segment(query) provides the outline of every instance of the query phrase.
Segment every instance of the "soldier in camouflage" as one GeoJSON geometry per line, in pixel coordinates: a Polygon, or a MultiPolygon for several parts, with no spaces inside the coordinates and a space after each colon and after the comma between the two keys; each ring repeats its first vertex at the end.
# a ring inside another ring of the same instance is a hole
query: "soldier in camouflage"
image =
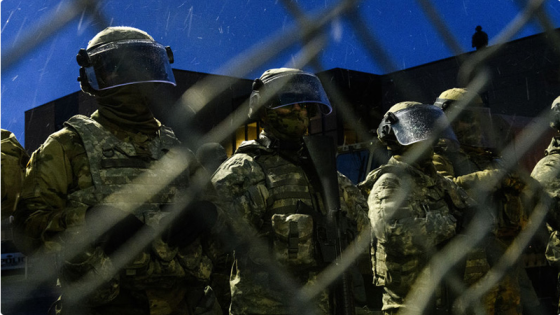
{"type": "Polygon", "coordinates": [[[385,314],[396,314],[404,308],[415,314],[450,314],[449,303],[443,297],[441,287],[437,290],[436,297],[428,309],[419,310],[406,299],[407,295],[413,291],[422,289],[423,285],[417,282],[422,272],[431,272],[426,268],[433,254],[458,233],[465,220],[463,215],[475,205],[466,193],[452,182],[437,174],[432,162],[433,144],[434,138],[439,136],[449,141],[456,141],[455,136],[449,127],[436,132],[436,124],[445,120],[443,112],[435,107],[415,102],[401,102],[391,107],[384,117],[378,129],[378,137],[393,154],[388,163],[370,172],[364,181],[357,186],[368,196],[369,218],[377,240],[372,251],[372,261],[375,284],[384,288],[382,309],[385,314]]]}
{"type": "MultiPolygon", "coordinates": [[[[502,250],[486,250],[490,265],[496,263],[507,247],[520,232],[526,224],[530,211],[524,203],[523,196],[532,194],[533,184],[521,179],[517,172],[505,172],[501,158],[492,148],[493,135],[491,115],[489,108],[485,107],[481,98],[475,93],[470,93],[464,88],[454,88],[444,91],[436,100],[435,105],[444,110],[450,121],[459,141],[460,147],[449,146],[443,141],[439,142],[434,155],[434,164],[440,174],[451,179],[462,188],[481,205],[492,210],[498,219],[496,234],[498,240],[497,247],[502,247],[502,250]],[[491,188],[488,183],[496,183],[491,188]]],[[[487,299],[487,312],[501,314],[521,314],[523,308],[528,312],[537,309],[540,303],[533,287],[525,271],[520,259],[514,270],[507,273],[496,289],[495,298],[487,299]]]]}
{"type": "Polygon", "coordinates": [[[3,222],[12,215],[19,199],[23,180],[25,173],[25,167],[30,157],[18,141],[13,133],[7,130],[3,129],[1,131],[1,192],[2,196],[1,201],[1,217],[3,222]]]}
{"type": "MultiPolygon", "coordinates": [[[[545,152],[545,156],[536,164],[531,174],[531,176],[539,182],[547,193],[551,198],[551,205],[549,209],[549,216],[548,225],[550,236],[546,251],[546,257],[550,264],[557,267],[560,271],[560,175],[560,97],[557,97],[552,104],[552,118],[551,127],[557,129],[557,134],[553,137],[551,142],[545,152]]],[[[559,275],[557,292],[560,292],[560,272],[559,275]]],[[[560,306],[558,311],[560,314],[560,306]]]]}
{"type": "Polygon", "coordinates": [[[3,248],[7,250],[13,242],[17,244],[17,239],[14,239],[13,227],[12,225],[13,215],[21,193],[25,172],[25,168],[29,158],[28,154],[18,141],[13,133],[2,128],[1,133],[1,191],[2,195],[1,204],[2,240],[3,248]]]}
{"type": "MultiPolygon", "coordinates": [[[[316,178],[310,171],[303,141],[311,117],[320,110],[325,114],[331,113],[331,107],[319,79],[314,75],[297,69],[282,68],[265,71],[262,76],[254,81],[250,102],[250,117],[259,118],[265,128],[257,140],[243,142],[233,156],[220,166],[213,176],[212,181],[232,221],[236,234],[241,239],[235,248],[234,263],[230,278],[231,292],[230,314],[330,314],[331,303],[326,288],[310,302],[306,300],[300,289],[315,283],[317,276],[326,266],[318,256],[316,233],[323,225],[327,213],[316,185],[316,178]]],[[[342,209],[359,233],[368,227],[366,203],[359,191],[348,178],[339,173],[338,177],[342,209]]]]}
{"type": "Polygon", "coordinates": [[[211,288],[206,287],[212,268],[212,263],[205,251],[204,233],[209,230],[217,215],[215,206],[207,201],[190,202],[192,183],[191,171],[198,167],[193,153],[181,147],[172,130],[161,124],[153,115],[149,107],[156,105],[158,88],[163,84],[176,85],[170,65],[173,60],[171,49],[158,43],[146,32],[130,27],[109,27],[96,35],[78,55],[81,89],[96,98],[99,109],[89,117],[77,115],[69,119],[61,130],[51,135],[32,156],[28,167],[20,204],[16,212],[16,221],[25,238],[23,244],[27,253],[59,253],[62,265],[59,273],[62,295],[55,307],[56,314],[115,314],[154,315],[221,314],[220,307],[214,301],[211,288]]]}

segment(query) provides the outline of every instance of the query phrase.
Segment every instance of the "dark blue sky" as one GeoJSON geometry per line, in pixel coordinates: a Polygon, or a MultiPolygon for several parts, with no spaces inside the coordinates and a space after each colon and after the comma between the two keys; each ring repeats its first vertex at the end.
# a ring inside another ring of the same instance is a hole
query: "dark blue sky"
{"type": "MultiPolygon", "coordinates": [[[[101,0],[101,11],[111,25],[133,26],[145,30],[161,43],[172,47],[176,58],[172,68],[216,74],[234,75],[231,70],[240,64],[257,47],[270,50],[270,40],[293,28],[296,22],[280,0],[215,0],[193,1],[159,0],[101,0]]],[[[24,111],[79,90],[79,84],[76,80],[79,68],[75,60],[76,53],[101,29],[88,15],[80,14],[29,53],[22,55],[20,48],[24,39],[32,31],[32,39],[39,38],[45,29],[35,29],[38,23],[54,24],[53,13],[62,11],[71,0],[2,0],[1,5],[2,61],[7,60],[7,54],[14,53],[19,57],[18,62],[6,68],[3,63],[1,77],[1,127],[12,131],[20,141],[24,143],[24,111]]],[[[386,50],[397,70],[408,68],[452,56],[452,51],[447,47],[415,0],[367,0],[360,3],[358,12],[367,24],[368,29],[386,50]]],[[[482,0],[439,0],[432,2],[465,53],[472,50],[470,41],[476,25],[481,25],[489,35],[491,44],[494,37],[515,18],[520,11],[517,1],[507,0],[492,1],[482,0]]],[[[383,75],[387,66],[374,62],[347,21],[342,17],[325,26],[324,31],[328,44],[319,54],[324,70],[337,67],[383,75]]],[[[270,67],[293,66],[301,47],[296,44],[263,65],[243,70],[243,77],[253,79],[270,67]]],[[[318,14],[340,2],[339,0],[301,0],[293,2],[308,14],[318,14]]],[[[560,26],[560,1],[548,0],[545,5],[546,12],[556,28],[560,26]]],[[[529,36],[543,31],[538,24],[532,23],[525,26],[513,39],[529,36]]]]}

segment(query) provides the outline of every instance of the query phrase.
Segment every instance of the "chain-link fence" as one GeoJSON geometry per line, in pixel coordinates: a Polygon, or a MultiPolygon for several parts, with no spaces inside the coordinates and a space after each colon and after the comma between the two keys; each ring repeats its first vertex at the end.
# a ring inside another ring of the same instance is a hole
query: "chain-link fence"
{"type": "MultiPolygon", "coordinates": [[[[403,312],[413,314],[427,308],[434,293],[445,283],[457,297],[455,306],[466,305],[481,307],[476,302],[500,282],[516,265],[543,225],[548,211],[546,205],[539,201],[523,211],[527,216],[523,230],[513,238],[509,246],[500,258],[495,261],[487,275],[476,285],[467,288],[458,276],[451,272],[455,266],[465,259],[471,249],[476,248],[492,228],[481,216],[475,216],[462,237],[454,238],[432,255],[426,270],[431,270],[427,279],[419,278],[408,295],[407,302],[416,308],[406,308],[403,312]]],[[[330,43],[324,28],[336,19],[346,20],[366,48],[371,59],[381,66],[386,73],[392,73],[398,70],[391,59],[390,53],[368,29],[359,8],[359,1],[343,0],[312,15],[301,9],[296,1],[284,0],[282,3],[298,24],[268,39],[261,45],[267,49],[257,49],[247,54],[233,58],[223,67],[230,76],[237,78],[246,77],[251,70],[259,67],[289,47],[299,43],[302,47],[295,60],[295,68],[311,67],[318,73],[325,70],[317,55],[330,43]]],[[[464,54],[458,40],[438,13],[433,3],[428,0],[417,0],[424,14],[434,26],[448,48],[459,57],[460,67],[456,84],[468,89],[467,97],[456,105],[461,109],[478,94],[484,94],[492,79],[492,72],[488,70],[488,62],[500,54],[503,48],[519,30],[529,23],[537,22],[546,31],[547,45],[555,53],[554,58],[560,58],[560,38],[543,9],[543,0],[519,2],[519,15],[494,38],[494,44],[473,54],[464,54]]],[[[297,282],[289,271],[274,262],[269,266],[270,274],[277,275],[270,279],[280,288],[298,292],[290,302],[299,310],[307,310],[313,299],[336,282],[340,275],[362,257],[365,253],[369,253],[375,231],[368,230],[356,238],[336,263],[331,264],[321,272],[313,283],[300,287],[293,287],[297,282]]],[[[101,30],[108,23],[95,1],[81,0],[70,3],[67,7],[60,9],[47,25],[38,26],[43,30],[41,38],[30,36],[14,51],[3,54],[2,69],[10,67],[20,56],[33,49],[41,42],[85,11],[97,21],[101,30]]],[[[503,157],[503,175],[518,172],[519,178],[527,178],[531,175],[518,167],[519,159],[532,150],[534,145],[548,130],[548,124],[536,123],[528,125],[517,136],[515,141],[504,145],[499,155],[503,157]]],[[[222,85],[209,79],[200,81],[188,89],[179,100],[175,108],[190,108],[201,109],[231,87],[225,80],[222,85]]],[[[352,126],[359,140],[372,140],[372,135],[368,127],[362,123],[350,102],[335,84],[323,82],[331,100],[337,106],[336,110],[346,124],[352,126]]],[[[226,119],[207,134],[201,135],[199,143],[213,142],[224,143],[242,126],[247,123],[248,99],[226,119]]],[[[152,241],[152,233],[145,232],[139,235],[114,257],[113,265],[117,271],[127,264],[130,257],[134,257],[152,241]]],[[[45,266],[42,274],[34,279],[35,284],[50,283],[56,276],[61,266],[53,266],[49,257],[38,254],[32,258],[36,266],[45,266]]],[[[193,178],[191,187],[176,207],[183,208],[197,196],[209,182],[210,177],[200,175],[193,178]]],[[[73,299],[80,299],[103,284],[104,278],[91,278],[86,287],[80,287],[73,299]]],[[[367,304],[372,312],[380,311],[381,299],[380,291],[368,291],[367,304]]],[[[64,250],[64,257],[73,257],[82,251],[82,242],[77,242],[68,235],[67,244],[73,244],[64,250]]],[[[421,84],[405,74],[400,77],[399,84],[410,91],[421,84]]],[[[170,165],[163,159],[155,168],[167,169],[172,168],[180,175],[188,165],[170,165]]],[[[20,304],[32,299],[37,286],[27,288],[19,294],[20,304]]],[[[504,178],[494,178],[481,193],[489,194],[504,178]]],[[[545,110],[534,120],[540,122],[547,121],[551,110],[545,110]]],[[[142,196],[148,200],[154,191],[145,191],[134,195],[142,196]]],[[[192,125],[196,114],[182,122],[185,127],[192,125]]],[[[427,144],[420,151],[411,153],[417,156],[430,149],[427,144]]],[[[234,231],[252,230],[252,226],[247,225],[234,231]]],[[[259,246],[259,240],[251,240],[249,246],[259,246]]],[[[483,209],[491,205],[480,205],[483,209]]],[[[377,165],[385,163],[378,160],[377,165]]],[[[557,279],[546,279],[553,282],[557,279]]],[[[402,93],[403,97],[410,94],[402,93]]]]}

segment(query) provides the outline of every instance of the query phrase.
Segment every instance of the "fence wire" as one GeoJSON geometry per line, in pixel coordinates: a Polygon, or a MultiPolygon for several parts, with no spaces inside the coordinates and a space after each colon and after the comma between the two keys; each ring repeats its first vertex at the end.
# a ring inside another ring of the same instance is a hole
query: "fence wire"
{"type": "MultiPolygon", "coordinates": [[[[225,63],[220,71],[234,78],[245,78],[251,71],[265,64],[287,49],[299,44],[301,48],[295,59],[295,68],[312,67],[317,73],[325,70],[318,57],[320,52],[329,45],[328,26],[335,20],[345,20],[357,35],[373,61],[380,65],[387,74],[398,70],[391,58],[391,54],[368,28],[359,9],[360,0],[342,0],[317,12],[305,12],[296,1],[280,0],[297,23],[272,35],[262,43],[225,63]]],[[[539,201],[530,213],[529,223],[487,275],[478,285],[466,289],[459,279],[445,279],[454,275],[450,272],[457,263],[465,258],[469,249],[475,248],[491,228],[482,217],[476,217],[465,233],[464,237],[457,237],[433,256],[427,268],[433,271],[428,279],[419,278],[407,298],[416,308],[405,309],[405,314],[414,314],[426,308],[437,287],[444,281],[451,283],[455,292],[459,292],[457,301],[458,305],[475,305],[485,293],[498,283],[522,256],[524,250],[535,236],[546,217],[547,205],[539,201]]],[[[437,11],[437,7],[429,0],[417,0],[418,4],[450,50],[462,58],[458,79],[459,85],[467,88],[470,93],[457,107],[464,106],[478,94],[482,94],[492,78],[487,68],[488,61],[499,52],[509,40],[530,22],[538,22],[549,36],[549,47],[560,47],[560,39],[543,7],[544,0],[518,1],[519,15],[494,38],[491,46],[474,54],[465,55],[457,38],[437,11]]],[[[372,222],[372,230],[365,231],[343,254],[339,262],[331,265],[322,272],[314,283],[300,288],[288,271],[278,264],[272,263],[268,267],[279,287],[299,292],[291,303],[298,312],[312,313],[312,299],[339,278],[341,274],[369,250],[377,225],[372,222]]],[[[76,0],[50,18],[48,25],[40,25],[29,32],[23,44],[18,46],[18,51],[10,51],[2,55],[2,71],[11,66],[73,19],[88,17],[103,29],[108,20],[100,9],[102,2],[83,0],[76,0]],[[43,29],[41,38],[30,36],[39,28],[43,29]]],[[[178,108],[177,113],[183,113],[187,109],[195,113],[214,101],[232,85],[226,80],[217,83],[209,78],[200,81],[188,89],[182,96],[174,108],[178,108]]],[[[517,144],[509,143],[500,154],[505,158],[504,170],[522,172],[521,177],[527,178],[531,175],[517,167],[520,158],[532,149],[537,140],[547,132],[548,124],[535,124],[528,127],[519,135],[517,144]]],[[[207,134],[199,135],[199,144],[210,142],[223,143],[247,122],[248,99],[229,116],[207,134]]],[[[354,127],[359,139],[371,139],[371,134],[342,92],[332,82],[323,82],[345,123],[354,127]]],[[[117,252],[114,263],[115,273],[152,241],[153,234],[146,232],[138,235],[117,252]]],[[[29,287],[20,294],[19,304],[31,300],[34,292],[41,283],[50,283],[56,276],[61,266],[46,269],[33,280],[37,287],[29,287]]],[[[201,192],[211,179],[206,174],[199,173],[177,209],[181,208],[201,192]]],[[[81,282],[73,299],[79,300],[102,284],[103,280],[91,274],[84,277],[89,281],[81,282]]],[[[65,259],[70,259],[82,251],[85,244],[75,240],[71,231],[64,237],[69,245],[61,255],[65,259]]],[[[46,255],[38,254],[31,258],[37,266],[41,266],[52,263],[46,255]]],[[[237,235],[251,246],[259,246],[260,240],[237,235]]],[[[488,194],[502,179],[495,178],[482,192],[488,194]]],[[[193,124],[196,114],[185,118],[184,125],[186,129],[193,124]]],[[[169,162],[164,160],[156,165],[156,170],[170,168],[169,162]]],[[[416,85],[413,78],[405,77],[405,85],[408,89],[416,85]]],[[[550,114],[547,108],[536,121],[546,121],[550,114]]],[[[425,146],[410,155],[418,157],[429,147],[425,146]]],[[[173,165],[178,175],[187,165],[173,165]]],[[[249,231],[253,229],[249,224],[234,231],[249,231]]],[[[144,195],[147,201],[152,193],[146,192],[144,195]]],[[[183,151],[179,150],[177,154],[189,157],[183,151]]],[[[258,234],[254,230],[250,235],[258,234]]]]}

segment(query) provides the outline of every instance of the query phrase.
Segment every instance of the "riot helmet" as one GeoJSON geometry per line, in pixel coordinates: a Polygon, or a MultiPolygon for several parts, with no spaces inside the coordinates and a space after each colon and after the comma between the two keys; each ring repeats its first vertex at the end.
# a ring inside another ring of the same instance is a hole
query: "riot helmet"
{"type": "Polygon", "coordinates": [[[434,105],[442,109],[450,122],[454,132],[458,139],[460,144],[475,147],[493,147],[492,134],[492,116],[490,110],[484,103],[478,94],[470,92],[463,88],[452,88],[441,93],[434,103],[434,105]]]}
{"type": "Polygon", "coordinates": [[[119,26],[117,27],[109,27],[98,33],[88,44],[86,49],[81,48],[77,56],[77,61],[81,68],[79,80],[83,91],[93,95],[100,91],[126,85],[150,82],[157,82],[176,85],[174,76],[170,65],[173,61],[173,54],[169,46],[165,47],[153,39],[150,35],[143,31],[132,27],[119,26]]]}
{"type": "Polygon", "coordinates": [[[280,140],[299,141],[308,129],[310,118],[318,113],[329,114],[332,108],[320,81],[316,75],[296,69],[284,68],[266,70],[262,76],[254,81],[252,93],[250,97],[250,106],[249,117],[253,119],[260,118],[264,126],[265,132],[270,133],[280,140]]]}
{"type": "Polygon", "coordinates": [[[552,114],[552,118],[551,127],[560,130],[560,96],[558,96],[552,103],[551,108],[552,114]]]}
{"type": "Polygon", "coordinates": [[[279,68],[265,71],[260,78],[254,80],[250,100],[250,104],[249,117],[255,119],[261,108],[268,109],[274,109],[297,104],[315,105],[308,108],[310,117],[314,116],[315,112],[315,106],[322,114],[327,114],[331,113],[332,109],[331,105],[320,81],[318,77],[313,74],[298,69],[286,68],[279,68]]]}
{"type": "MultiPolygon", "coordinates": [[[[441,93],[434,103],[438,107],[445,111],[449,109],[452,109],[457,102],[465,98],[466,94],[467,94],[467,90],[463,88],[453,88],[445,91],[441,93]]],[[[477,94],[472,94],[472,100],[465,108],[478,107],[484,107],[484,103],[481,97],[477,94]]]]}
{"type": "Polygon", "coordinates": [[[377,130],[378,138],[384,143],[389,146],[396,144],[403,146],[408,146],[421,141],[436,141],[441,138],[457,142],[456,136],[453,132],[445,115],[441,109],[431,105],[408,101],[398,103],[391,107],[384,116],[377,130]]]}

